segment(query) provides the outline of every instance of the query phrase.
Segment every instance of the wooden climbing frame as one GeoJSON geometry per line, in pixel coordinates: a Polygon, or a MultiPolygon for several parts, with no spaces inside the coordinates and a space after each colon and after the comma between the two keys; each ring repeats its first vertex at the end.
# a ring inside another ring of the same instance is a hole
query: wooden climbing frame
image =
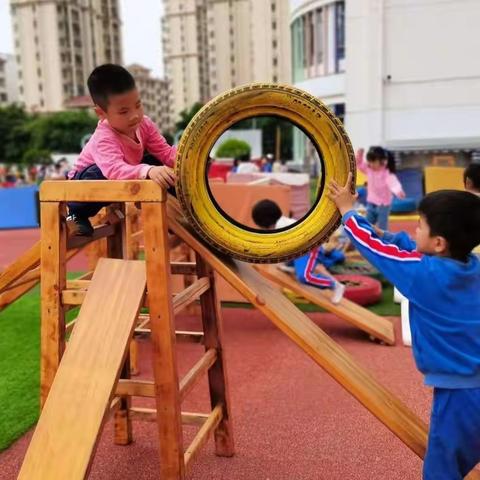
{"type": "MultiPolygon", "coordinates": [[[[158,424],[160,463],[160,472],[162,480],[183,479],[187,468],[209,436],[214,432],[217,455],[233,456],[234,448],[230,420],[228,389],[222,344],[221,312],[215,290],[215,280],[212,270],[199,256],[194,264],[183,263],[171,264],[166,208],[166,193],[151,181],[120,181],[116,182],[96,181],[58,181],[43,183],[40,191],[41,209],[41,294],[42,298],[41,359],[41,404],[44,406],[66,347],[66,333],[73,328],[66,325],[65,314],[68,309],[80,304],[88,294],[90,274],[77,281],[66,282],[67,243],[66,203],[71,201],[80,202],[113,202],[111,207],[124,218],[126,211],[125,204],[134,200],[140,204],[144,235],[147,293],[145,303],[149,313],[139,315],[137,327],[150,334],[153,346],[152,355],[154,377],[152,381],[130,379],[128,358],[124,363],[112,403],[115,419],[115,443],[127,445],[132,441],[132,419],[156,420],[158,424]],[[181,412],[181,402],[204,373],[208,374],[212,410],[207,414],[181,412]],[[188,374],[179,382],[175,346],[178,341],[204,344],[205,353],[188,374]],[[203,332],[175,332],[174,315],[197,299],[200,300],[203,332]],[[196,274],[197,278],[187,289],[173,297],[171,286],[171,273],[187,272],[196,274]],[[200,425],[200,430],[190,446],[184,450],[182,423],[200,425]],[[132,407],[131,396],[155,397],[156,409],[141,409],[132,407]]],[[[108,258],[132,258],[128,250],[126,222],[122,219],[105,233],[108,258]]],[[[108,299],[108,286],[105,286],[105,298],[108,299]]]]}

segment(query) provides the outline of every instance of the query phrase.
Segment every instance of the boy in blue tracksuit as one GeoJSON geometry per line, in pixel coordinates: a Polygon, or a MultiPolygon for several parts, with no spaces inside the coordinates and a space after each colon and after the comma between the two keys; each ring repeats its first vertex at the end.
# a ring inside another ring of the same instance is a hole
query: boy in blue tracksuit
{"type": "MultiPolygon", "coordinates": [[[[331,302],[337,305],[343,297],[345,286],[336,280],[327,270],[331,266],[343,262],[345,258],[342,252],[334,249],[328,252],[320,245],[312,250],[307,254],[293,260],[293,266],[295,271],[295,275],[298,281],[304,284],[309,284],[321,289],[328,289],[332,290],[331,302]]],[[[296,222],[294,219],[282,216],[281,208],[274,202],[268,199],[264,199],[256,203],[252,210],[252,217],[257,226],[266,230],[281,229],[289,226],[296,222]]]]}
{"type": "Polygon", "coordinates": [[[391,281],[410,302],[410,319],[413,352],[417,367],[425,375],[425,384],[434,388],[429,437],[423,472],[424,480],[462,480],[480,460],[480,262],[471,252],[480,242],[480,198],[468,192],[448,190],[434,192],[426,196],[419,205],[420,219],[415,243],[403,232],[395,235],[377,230],[353,211],[354,197],[350,191],[351,175],[343,188],[332,182],[330,186],[330,196],[342,214],[345,230],[360,253],[391,281]]]}

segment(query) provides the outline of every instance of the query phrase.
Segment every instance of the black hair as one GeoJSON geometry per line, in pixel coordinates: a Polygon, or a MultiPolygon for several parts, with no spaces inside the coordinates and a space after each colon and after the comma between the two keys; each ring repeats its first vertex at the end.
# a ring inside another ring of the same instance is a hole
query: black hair
{"type": "Polygon", "coordinates": [[[472,163],[464,170],[464,184],[466,184],[467,177],[472,183],[473,187],[475,190],[480,192],[480,164],[472,163]]]}
{"type": "Polygon", "coordinates": [[[396,173],[396,167],[394,155],[392,152],[380,146],[373,146],[369,148],[366,157],[367,161],[386,161],[386,165],[388,170],[392,173],[396,173]]]}
{"type": "Polygon", "coordinates": [[[105,111],[108,106],[108,101],[110,96],[127,92],[135,88],[135,81],[132,75],[122,66],[114,64],[105,64],[95,68],[91,73],[87,81],[88,88],[94,104],[98,105],[105,111]]]}
{"type": "Polygon", "coordinates": [[[466,261],[469,253],[480,243],[480,198],[473,193],[456,190],[440,190],[429,194],[422,199],[419,206],[419,212],[424,216],[429,227],[431,236],[442,236],[448,243],[448,247],[451,257],[457,260],[466,261]]]}
{"type": "Polygon", "coordinates": [[[252,210],[252,217],[256,225],[262,228],[268,229],[273,228],[282,215],[281,209],[279,207],[276,202],[266,199],[265,199],[260,201],[255,204],[252,210]]]}

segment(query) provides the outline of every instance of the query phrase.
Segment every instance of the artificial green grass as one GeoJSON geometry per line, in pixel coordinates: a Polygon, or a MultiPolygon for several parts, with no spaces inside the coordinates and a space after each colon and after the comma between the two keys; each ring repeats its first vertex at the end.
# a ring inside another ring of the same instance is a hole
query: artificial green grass
{"type": "Polygon", "coordinates": [[[1,407],[0,422],[0,451],[7,448],[13,441],[29,429],[37,421],[39,408],[39,375],[40,323],[39,296],[38,291],[25,295],[0,313],[0,372],[0,403],[1,407]]]}
{"type": "MultiPolygon", "coordinates": [[[[37,421],[39,412],[40,354],[40,301],[39,288],[37,287],[30,292],[26,294],[0,313],[0,387],[0,451],[6,449],[11,443],[28,430],[37,421]]],[[[67,313],[67,322],[75,318],[78,313],[78,309],[73,309],[67,313]]],[[[67,277],[74,278],[80,274],[71,273],[67,277]]]]}

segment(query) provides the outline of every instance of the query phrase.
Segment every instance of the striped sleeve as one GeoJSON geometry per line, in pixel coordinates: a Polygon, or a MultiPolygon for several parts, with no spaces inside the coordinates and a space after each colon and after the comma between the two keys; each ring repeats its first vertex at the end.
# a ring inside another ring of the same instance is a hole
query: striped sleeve
{"type": "Polygon", "coordinates": [[[423,255],[414,249],[414,242],[407,243],[405,238],[402,238],[402,242],[398,242],[399,237],[389,237],[397,243],[392,243],[388,241],[389,235],[385,235],[382,239],[377,235],[367,220],[351,211],[344,214],[343,221],[345,231],[364,258],[377,268],[385,277],[399,289],[401,293],[407,297],[413,281],[419,271],[423,255]],[[401,248],[406,245],[408,248],[401,248]]]}

